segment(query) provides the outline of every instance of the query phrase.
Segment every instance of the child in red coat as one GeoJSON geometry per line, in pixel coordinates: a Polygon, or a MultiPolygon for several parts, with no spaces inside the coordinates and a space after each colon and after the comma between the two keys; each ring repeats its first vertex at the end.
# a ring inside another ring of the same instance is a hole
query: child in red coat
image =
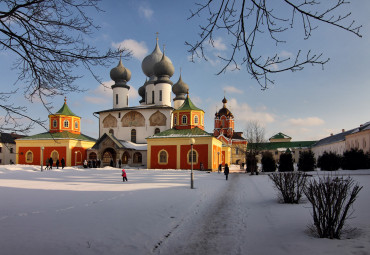
{"type": "Polygon", "coordinates": [[[122,172],[123,182],[125,182],[125,180],[128,181],[127,179],[127,175],[124,169],[122,169],[122,172]]]}

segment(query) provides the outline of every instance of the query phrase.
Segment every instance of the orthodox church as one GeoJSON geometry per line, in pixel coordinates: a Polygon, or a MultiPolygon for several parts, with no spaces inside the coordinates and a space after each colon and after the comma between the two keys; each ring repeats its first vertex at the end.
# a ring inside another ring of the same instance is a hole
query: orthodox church
{"type": "Polygon", "coordinates": [[[55,166],[56,161],[64,159],[66,166],[71,166],[82,165],[84,160],[86,159],[86,150],[94,145],[96,140],[81,133],[81,118],[73,113],[68,106],[65,98],[62,108],[54,114],[49,115],[49,131],[44,133],[34,135],[16,139],[16,163],[20,164],[39,165],[44,164],[47,159],[52,158],[55,166]]]}
{"type": "Polygon", "coordinates": [[[157,39],[156,44],[152,53],[144,58],[142,62],[142,70],[147,78],[145,83],[138,90],[140,97],[141,95],[140,105],[136,106],[129,106],[129,98],[128,94],[130,87],[127,83],[131,78],[131,74],[130,70],[123,66],[121,59],[117,66],[110,71],[110,77],[115,82],[112,86],[113,96],[113,108],[94,113],[99,115],[99,138],[91,150],[88,151],[88,157],[91,158],[97,157],[102,159],[103,164],[106,165],[113,160],[114,165],[123,164],[128,164],[132,166],[138,166],[147,165],[147,143],[146,138],[154,134],[170,129],[172,126],[172,115],[173,109],[171,99],[171,91],[176,95],[173,100],[175,108],[179,107],[184,101],[188,87],[184,87],[181,77],[175,85],[170,79],[173,75],[175,70],[171,61],[159,48],[157,39]]]}
{"type": "Polygon", "coordinates": [[[142,62],[142,70],[146,77],[146,82],[137,90],[141,98],[139,106],[129,106],[129,96],[131,73],[129,69],[124,66],[121,60],[110,72],[110,76],[114,83],[111,87],[113,94],[113,108],[96,112],[99,117],[99,138],[93,147],[86,152],[89,159],[102,159],[103,165],[114,165],[146,166],[149,168],[170,169],[189,169],[192,163],[196,169],[209,169],[216,170],[219,164],[230,163],[230,159],[234,156],[233,162],[241,163],[243,158],[242,149],[238,152],[239,147],[244,149],[246,145],[245,139],[241,137],[240,132],[234,132],[234,117],[226,107],[227,101],[224,97],[224,107],[216,114],[214,134],[204,131],[204,111],[193,104],[189,96],[189,86],[182,80],[181,73],[179,79],[175,84],[170,80],[174,73],[174,67],[171,61],[159,48],[157,37],[155,47],[152,53],[144,58],[142,62]],[[174,97],[171,101],[173,92],[174,97]]]}
{"type": "Polygon", "coordinates": [[[238,132],[234,131],[234,117],[230,110],[227,107],[227,99],[224,97],[222,101],[223,107],[215,114],[214,129],[213,135],[218,139],[223,142],[224,146],[228,146],[231,147],[231,155],[226,155],[224,150],[221,159],[223,164],[225,164],[225,159],[230,158],[231,164],[240,164],[245,163],[245,154],[247,147],[247,143],[246,139],[242,137],[242,132],[238,132]]]}

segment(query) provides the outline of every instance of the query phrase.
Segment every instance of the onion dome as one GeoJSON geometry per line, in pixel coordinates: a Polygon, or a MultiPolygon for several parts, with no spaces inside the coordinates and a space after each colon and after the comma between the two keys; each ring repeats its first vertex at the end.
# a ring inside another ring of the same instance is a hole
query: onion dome
{"type": "Polygon", "coordinates": [[[179,79],[174,85],[173,84],[172,91],[176,96],[174,100],[179,99],[185,99],[186,97],[187,92],[189,89],[189,85],[182,81],[181,73],[179,79]]]}
{"type": "Polygon", "coordinates": [[[174,67],[171,61],[168,57],[166,57],[164,51],[160,62],[156,63],[154,66],[154,74],[157,78],[157,81],[155,81],[155,84],[160,83],[170,83],[172,86],[173,82],[168,79],[174,74],[174,67]]]}
{"type": "Polygon", "coordinates": [[[223,105],[223,109],[222,107],[215,115],[218,117],[221,117],[223,115],[228,117],[232,117],[232,118],[234,117],[232,113],[228,110],[226,106],[227,100],[224,96],[224,99],[222,101],[223,105]]]}
{"type": "Polygon", "coordinates": [[[141,103],[145,102],[145,94],[146,90],[145,88],[148,80],[146,79],[145,83],[139,88],[138,93],[142,98],[139,102],[141,103]]]}
{"type": "Polygon", "coordinates": [[[162,55],[163,55],[158,45],[158,38],[156,44],[155,48],[152,53],[144,58],[142,62],[142,69],[144,73],[146,76],[151,78],[154,74],[154,65],[162,60],[162,55]]]}
{"type": "Polygon", "coordinates": [[[112,89],[113,87],[113,86],[117,87],[118,86],[129,87],[125,84],[131,79],[131,71],[123,66],[122,61],[120,60],[118,65],[112,69],[111,68],[110,75],[111,79],[116,82],[114,86],[113,84],[112,89]]]}

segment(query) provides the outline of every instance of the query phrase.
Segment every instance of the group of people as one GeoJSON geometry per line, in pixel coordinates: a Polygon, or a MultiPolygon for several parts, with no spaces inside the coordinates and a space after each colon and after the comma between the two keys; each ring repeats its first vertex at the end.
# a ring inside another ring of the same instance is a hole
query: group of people
{"type": "MultiPolygon", "coordinates": [[[[45,166],[45,170],[52,170],[52,169],[54,162],[53,158],[51,157],[48,159],[46,159],[45,166]]],[[[57,168],[58,170],[59,168],[60,163],[63,170],[65,166],[65,161],[63,157],[60,162],[59,159],[56,160],[55,165],[57,168]]]]}
{"type": "Polygon", "coordinates": [[[101,160],[100,159],[94,160],[96,159],[91,160],[87,160],[85,159],[83,163],[83,167],[86,168],[100,168],[101,164],[101,160]]]}
{"type": "MultiPolygon", "coordinates": [[[[226,178],[227,181],[228,179],[229,171],[229,167],[227,163],[226,162],[224,169],[224,174],[226,178]]],[[[222,164],[219,164],[218,169],[218,173],[222,172],[222,164]]]]}

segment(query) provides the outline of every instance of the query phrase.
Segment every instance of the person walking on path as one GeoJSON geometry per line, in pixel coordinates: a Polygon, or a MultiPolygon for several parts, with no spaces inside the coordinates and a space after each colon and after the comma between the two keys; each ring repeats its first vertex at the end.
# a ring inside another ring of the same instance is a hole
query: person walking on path
{"type": "Polygon", "coordinates": [[[62,168],[63,170],[65,166],[65,162],[64,158],[62,158],[61,163],[62,168]]]}
{"type": "Polygon", "coordinates": [[[123,182],[128,181],[127,179],[127,175],[124,169],[122,169],[122,174],[123,182]]]}
{"type": "Polygon", "coordinates": [[[49,169],[51,170],[53,165],[53,161],[52,157],[50,157],[49,162],[49,169]]]}
{"type": "Polygon", "coordinates": [[[226,180],[228,180],[229,170],[228,164],[225,164],[224,171],[225,177],[226,175],[226,180]]]}
{"type": "Polygon", "coordinates": [[[56,160],[56,165],[57,169],[58,169],[60,161],[59,163],[59,159],[56,160]]]}
{"type": "Polygon", "coordinates": [[[219,174],[222,170],[222,164],[219,164],[218,168],[218,172],[219,174]]]}
{"type": "Polygon", "coordinates": [[[48,170],[49,168],[49,159],[46,159],[45,162],[45,170],[48,170]]]}

